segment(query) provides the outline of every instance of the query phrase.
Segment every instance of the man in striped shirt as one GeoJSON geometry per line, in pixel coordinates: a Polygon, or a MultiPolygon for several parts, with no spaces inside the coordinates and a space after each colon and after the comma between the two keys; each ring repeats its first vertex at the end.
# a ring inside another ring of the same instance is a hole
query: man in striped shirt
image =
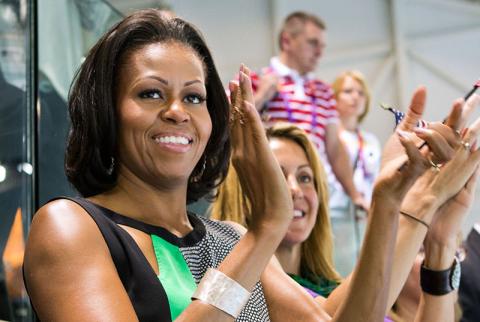
{"type": "Polygon", "coordinates": [[[304,12],[294,12],[288,16],[284,22],[279,38],[280,55],[271,59],[270,66],[263,69],[260,75],[252,74],[252,80],[253,88],[255,92],[255,103],[258,110],[263,113],[265,122],[267,126],[277,122],[286,122],[293,123],[307,132],[318,148],[319,154],[324,164],[330,182],[336,177],[352,200],[355,205],[368,209],[368,205],[356,189],[353,182],[353,175],[347,151],[340,139],[338,130],[339,122],[332,90],[328,84],[314,78],[313,72],[323,52],[325,45],[325,25],[322,20],[315,16],[304,12]]]}

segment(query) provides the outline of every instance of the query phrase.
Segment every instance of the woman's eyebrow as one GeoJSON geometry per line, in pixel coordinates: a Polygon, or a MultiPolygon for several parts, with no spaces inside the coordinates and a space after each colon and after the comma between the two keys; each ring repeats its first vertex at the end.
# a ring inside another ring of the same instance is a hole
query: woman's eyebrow
{"type": "Polygon", "coordinates": [[[197,80],[188,81],[184,83],[184,87],[189,86],[196,83],[202,83],[200,80],[196,79],[197,80]]]}

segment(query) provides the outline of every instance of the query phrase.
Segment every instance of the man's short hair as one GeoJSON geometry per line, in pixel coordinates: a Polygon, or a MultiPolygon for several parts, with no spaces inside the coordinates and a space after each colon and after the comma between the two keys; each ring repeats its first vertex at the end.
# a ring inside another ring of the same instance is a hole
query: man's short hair
{"type": "Polygon", "coordinates": [[[326,30],[326,25],[322,19],[313,14],[308,13],[301,11],[296,11],[287,16],[283,23],[282,27],[280,31],[278,41],[280,50],[282,50],[282,37],[284,33],[288,33],[292,36],[295,36],[302,32],[306,23],[312,23],[316,26],[322,30],[326,30]]]}

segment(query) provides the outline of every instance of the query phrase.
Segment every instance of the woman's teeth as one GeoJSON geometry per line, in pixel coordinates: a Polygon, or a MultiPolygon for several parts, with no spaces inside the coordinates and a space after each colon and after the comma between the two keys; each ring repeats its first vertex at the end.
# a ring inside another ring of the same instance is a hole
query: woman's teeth
{"type": "Polygon", "coordinates": [[[179,136],[166,136],[164,137],[159,137],[155,138],[156,141],[162,143],[169,143],[186,145],[189,144],[189,140],[187,138],[179,136]]]}
{"type": "Polygon", "coordinates": [[[304,212],[300,210],[294,210],[294,218],[300,218],[304,216],[304,212]]]}

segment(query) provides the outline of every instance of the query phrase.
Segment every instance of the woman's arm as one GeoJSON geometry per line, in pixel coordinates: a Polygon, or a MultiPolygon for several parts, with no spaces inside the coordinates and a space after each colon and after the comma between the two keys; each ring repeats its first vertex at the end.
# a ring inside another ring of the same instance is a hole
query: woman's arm
{"type": "MultiPolygon", "coordinates": [[[[424,244],[426,257],[425,258],[424,266],[430,270],[439,271],[450,269],[454,261],[455,254],[458,247],[457,238],[461,231],[461,227],[467,213],[473,202],[478,175],[478,168],[464,187],[452,198],[445,203],[438,211],[432,223],[424,244]]],[[[419,308],[417,311],[416,321],[428,322],[429,321],[454,321],[454,306],[457,296],[456,292],[453,291],[449,293],[441,296],[436,296],[423,292],[419,308]]]]}
{"type": "MultiPolygon", "coordinates": [[[[425,238],[427,231],[425,227],[417,222],[400,215],[398,234],[393,261],[393,270],[392,275],[396,277],[391,281],[387,309],[389,310],[397,298],[404,284],[411,269],[412,264],[425,238]]],[[[459,129],[465,124],[468,113],[463,113],[462,102],[457,100],[454,104],[446,124],[431,124],[427,133],[418,134],[427,142],[435,157],[444,157],[436,162],[451,160],[455,150],[460,144],[460,140],[454,129],[459,129]]],[[[428,170],[414,185],[405,198],[402,204],[402,210],[414,215],[425,222],[430,223],[435,215],[435,211],[438,207],[437,202],[437,196],[426,194],[427,185],[431,182],[433,173],[428,170]]],[[[399,126],[402,131],[413,131],[417,123],[421,118],[424,110],[426,95],[425,88],[419,88],[414,94],[411,104],[404,120],[399,126]]],[[[351,279],[350,275],[329,297],[324,306],[329,314],[334,314],[345,297],[351,279]]],[[[383,157],[384,165],[403,153],[397,137],[393,134],[385,146],[383,157]]],[[[476,98],[469,101],[465,108],[471,109],[471,104],[479,104],[476,98]]]]}
{"type": "MultiPolygon", "coordinates": [[[[389,167],[384,168],[377,182],[369,220],[369,225],[361,256],[357,270],[351,279],[350,286],[346,289],[341,300],[343,305],[333,318],[334,321],[357,321],[360,317],[366,321],[375,321],[383,318],[385,310],[387,297],[399,205],[403,197],[415,180],[426,168],[426,162],[420,154],[412,142],[407,139],[401,139],[409,151],[410,159],[408,164],[400,171],[396,171],[405,160],[400,158],[391,162],[389,167]]],[[[294,285],[293,281],[282,283],[285,273],[269,265],[262,277],[262,283],[264,287],[270,312],[274,312],[273,321],[282,321],[282,317],[289,316],[295,317],[295,321],[313,321],[324,320],[327,315],[318,309],[317,304],[324,301],[312,301],[303,290],[299,291],[299,287],[294,285]]]]}
{"type": "MultiPolygon", "coordinates": [[[[367,230],[359,260],[355,270],[349,279],[347,287],[343,287],[344,293],[338,308],[335,312],[335,320],[342,321],[378,321],[383,320],[387,303],[393,257],[398,221],[398,212],[402,201],[405,195],[415,181],[427,169],[427,162],[417,149],[414,143],[403,132],[399,132],[399,138],[409,157],[407,163],[402,157],[390,161],[382,170],[376,182],[373,194],[372,203],[367,230]]],[[[325,303],[326,308],[331,300],[330,296],[325,303]]]]}
{"type": "MultiPolygon", "coordinates": [[[[285,273],[280,263],[274,255],[267,266],[260,279],[267,302],[270,318],[272,322],[293,321],[331,321],[330,316],[318,304],[323,302],[324,298],[319,296],[314,300],[311,295],[306,292],[301,286],[285,273]]],[[[230,221],[223,221],[233,227],[243,236],[248,230],[238,223],[230,221]]]]}

